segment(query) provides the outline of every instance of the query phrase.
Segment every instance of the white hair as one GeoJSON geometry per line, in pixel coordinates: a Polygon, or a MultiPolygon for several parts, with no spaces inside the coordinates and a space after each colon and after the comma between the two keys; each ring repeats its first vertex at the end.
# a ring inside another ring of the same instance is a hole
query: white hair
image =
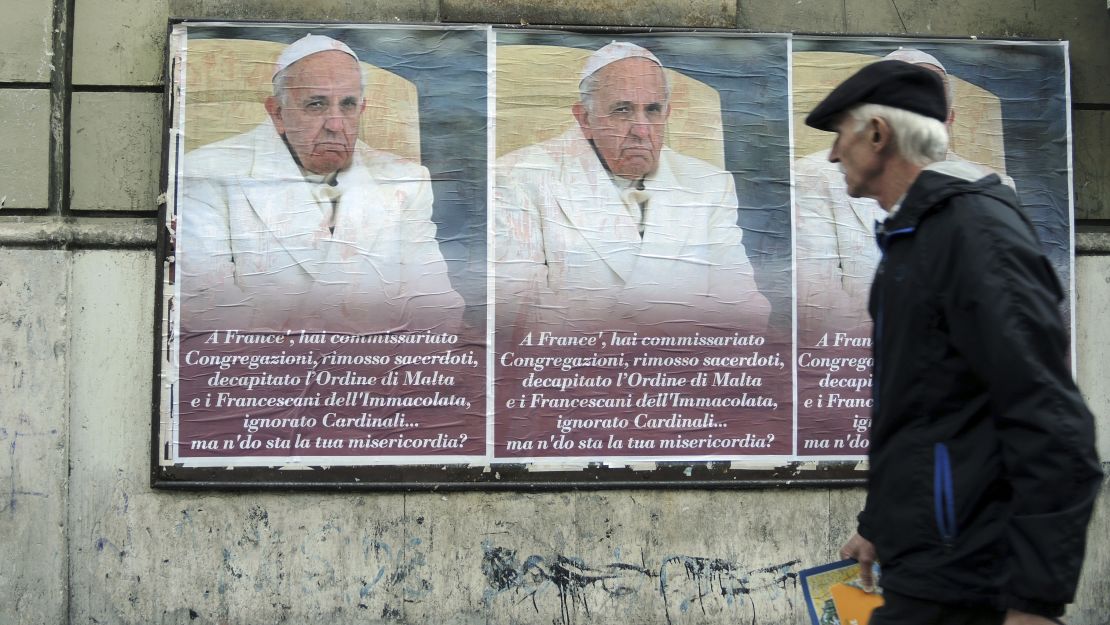
{"type": "MultiPolygon", "coordinates": [[[[579,99],[587,111],[591,115],[596,115],[594,96],[600,85],[600,81],[598,77],[600,70],[594,72],[582,79],[579,85],[579,99]]],[[[663,79],[664,91],[664,104],[669,104],[671,92],[671,84],[666,72],[662,66],[656,65],[661,73],[663,79]]]]}
{"type": "Polygon", "coordinates": [[[288,105],[286,98],[286,93],[287,67],[273,76],[272,85],[273,83],[273,95],[283,107],[288,105]]]}
{"type": "Polygon", "coordinates": [[[875,118],[883,118],[891,128],[895,146],[901,156],[915,165],[924,166],[934,162],[946,160],[949,138],[945,124],[936,119],[902,109],[880,104],[864,103],[849,109],[848,113],[855,122],[854,132],[858,133],[864,130],[868,123],[875,118]]]}

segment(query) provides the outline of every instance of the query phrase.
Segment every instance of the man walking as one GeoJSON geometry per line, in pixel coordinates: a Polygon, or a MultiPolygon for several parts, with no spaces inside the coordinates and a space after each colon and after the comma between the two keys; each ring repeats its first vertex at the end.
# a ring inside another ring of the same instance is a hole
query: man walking
{"type": "Polygon", "coordinates": [[[1051,624],[1073,598],[1083,558],[1086,530],[1102,475],[1094,445],[1093,419],[1069,374],[1067,334],[1059,310],[1063,290],[1012,190],[979,169],[945,159],[948,139],[944,124],[948,113],[943,82],[934,71],[893,59],[868,65],[839,86],[807,116],[807,126],[838,133],[828,159],[842,167],[849,196],[874,198],[888,215],[876,234],[883,253],[871,293],[870,309],[875,329],[874,403],[868,494],[856,533],[840,553],[860,561],[868,584],[872,562],[881,561],[885,605],[873,614],[872,625],[1051,624]]]}

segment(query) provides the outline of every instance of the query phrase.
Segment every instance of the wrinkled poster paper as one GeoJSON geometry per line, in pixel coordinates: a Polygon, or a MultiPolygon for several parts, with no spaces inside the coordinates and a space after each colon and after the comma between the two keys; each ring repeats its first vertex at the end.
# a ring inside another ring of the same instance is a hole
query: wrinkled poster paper
{"type": "Polygon", "coordinates": [[[237,26],[179,27],[174,34],[174,147],[172,227],[176,243],[167,324],[175,340],[167,356],[177,378],[171,389],[171,450],[174,460],[188,465],[339,465],[477,461],[486,455],[485,239],[486,35],[484,28],[237,26]]]}
{"type": "Polygon", "coordinates": [[[1000,175],[1017,189],[1066,285],[1072,276],[1065,46],[1049,44],[792,38],[783,35],[665,34],[605,36],[465,27],[192,24],[175,26],[171,44],[172,92],[167,227],[171,236],[163,286],[162,463],[186,466],[309,466],[522,463],[529,466],[618,466],[665,461],[776,465],[804,459],[857,460],[866,455],[870,416],[871,361],[867,290],[879,256],[870,233],[882,210],[846,196],[838,169],[824,159],[833,136],[806,128],[800,120],[840,79],[889,53],[926,55],[946,71],[953,98],[952,154],[1000,175]],[[320,52],[271,84],[284,50],[311,33],[320,52]],[[578,83],[590,63],[599,67],[583,103],[578,83]]]}
{"type": "Polygon", "coordinates": [[[795,251],[797,307],[797,447],[799,457],[834,458],[866,453],[871,422],[871,318],[866,312],[871,280],[881,256],[873,235],[875,224],[886,216],[874,200],[849,198],[838,166],[827,161],[831,135],[804,126],[804,116],[838,83],[864,65],[886,57],[921,64],[943,74],[948,88],[950,106],[948,159],[972,163],[985,175],[996,174],[1016,191],[1068,293],[1072,293],[1072,214],[1066,44],[1040,44],[1021,42],[949,42],[916,40],[795,39],[793,44],[795,251]]]}

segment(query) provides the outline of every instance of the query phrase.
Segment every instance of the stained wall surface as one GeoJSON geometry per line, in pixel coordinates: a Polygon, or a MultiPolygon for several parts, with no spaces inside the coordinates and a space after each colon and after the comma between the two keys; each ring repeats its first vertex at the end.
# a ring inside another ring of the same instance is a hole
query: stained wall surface
{"type": "MultiPolygon", "coordinates": [[[[783,32],[1063,38],[1071,40],[1077,246],[1077,355],[1081,386],[1100,420],[1100,448],[1110,450],[1110,388],[1103,384],[1110,347],[1110,190],[1109,57],[1110,15],[1099,0],[941,0],[925,3],[854,0],[773,1],[579,0],[557,3],[528,0],[321,1],[145,0],[6,2],[0,26],[0,283],[0,542],[0,623],[148,624],[355,623],[453,624],[728,623],[796,624],[804,621],[797,570],[834,559],[839,545],[849,535],[863,496],[860,489],[570,491],[549,493],[235,493],[154,491],[149,482],[155,255],[165,33],[169,16],[208,18],[706,27],[783,32]]],[[[1096,513],[1084,577],[1069,623],[1104,625],[1110,616],[1110,500],[1103,496],[1096,513]]]]}

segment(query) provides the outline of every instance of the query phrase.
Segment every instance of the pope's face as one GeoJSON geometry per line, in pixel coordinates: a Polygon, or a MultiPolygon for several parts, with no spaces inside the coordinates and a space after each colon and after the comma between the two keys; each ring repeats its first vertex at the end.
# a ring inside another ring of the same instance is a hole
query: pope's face
{"type": "Polygon", "coordinates": [[[605,66],[596,73],[597,87],[593,95],[592,111],[581,109],[576,115],[584,135],[593,142],[611,172],[624,178],[637,179],[654,172],[657,166],[669,111],[662,68],[652,61],[642,58],[629,58],[605,66]]]}
{"type": "Polygon", "coordinates": [[[857,130],[857,120],[845,114],[835,125],[837,135],[828,158],[831,162],[838,163],[845,177],[847,192],[850,197],[876,197],[877,189],[872,188],[882,168],[882,158],[874,148],[866,127],[862,130],[857,130]]]}
{"type": "Polygon", "coordinates": [[[310,55],[292,64],[286,70],[285,89],[282,98],[268,98],[266,107],[278,132],[284,135],[301,165],[311,173],[326,175],[345,168],[350,164],[358,135],[360,117],[365,105],[362,97],[361,76],[358,64],[350,55],[340,51],[330,50],[310,55]]]}

